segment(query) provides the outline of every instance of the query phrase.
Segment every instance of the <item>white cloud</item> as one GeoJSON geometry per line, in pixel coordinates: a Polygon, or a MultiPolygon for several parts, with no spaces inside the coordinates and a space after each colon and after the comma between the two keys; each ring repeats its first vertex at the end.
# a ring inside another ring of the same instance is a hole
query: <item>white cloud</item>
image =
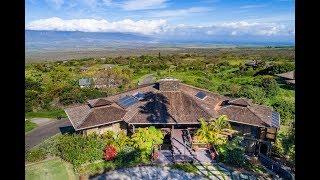
{"type": "Polygon", "coordinates": [[[168,36],[205,36],[209,37],[218,36],[246,36],[246,35],[271,37],[272,36],[292,36],[295,32],[294,27],[276,23],[266,23],[248,22],[244,21],[223,23],[205,26],[192,26],[183,24],[173,25],[168,24],[166,20],[162,19],[154,20],[140,20],[134,21],[130,19],[125,19],[123,20],[110,22],[104,19],[78,19],[64,20],[57,17],[53,17],[48,19],[42,19],[30,22],[26,25],[26,29],[31,30],[46,30],[69,31],[98,32],[118,32],[137,33],[147,35],[155,35],[163,37],[168,36]]]}
{"type": "Polygon", "coordinates": [[[93,19],[78,19],[64,20],[57,17],[52,17],[52,18],[33,21],[26,25],[26,29],[31,30],[46,30],[69,31],[73,31],[96,32],[122,32],[139,33],[149,35],[149,34],[160,33],[163,29],[167,25],[166,20],[158,19],[160,20],[144,20],[134,21],[129,19],[125,19],[120,21],[109,22],[109,21],[103,19],[99,20],[93,19]]]}
{"type": "Polygon", "coordinates": [[[171,17],[184,16],[195,13],[207,12],[211,9],[204,7],[193,7],[191,8],[183,9],[167,10],[155,12],[151,13],[151,16],[154,17],[171,17]]]}
{"type": "Polygon", "coordinates": [[[166,7],[166,1],[168,0],[129,0],[125,2],[124,2],[122,6],[123,9],[126,10],[140,10],[153,9],[157,9],[166,7]]]}

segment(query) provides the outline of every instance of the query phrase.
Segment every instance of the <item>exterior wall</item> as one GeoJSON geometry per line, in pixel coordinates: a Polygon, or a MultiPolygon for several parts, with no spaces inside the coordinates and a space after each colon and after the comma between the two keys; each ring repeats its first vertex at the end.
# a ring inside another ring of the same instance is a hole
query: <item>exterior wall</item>
{"type": "Polygon", "coordinates": [[[123,131],[125,133],[127,133],[127,128],[125,123],[123,122],[117,122],[112,124],[111,124],[98,127],[88,129],[84,130],[83,129],[83,134],[88,135],[94,133],[98,134],[102,134],[106,132],[107,131],[112,131],[116,133],[120,133],[118,132],[123,131]]]}
{"type": "Polygon", "coordinates": [[[259,138],[259,129],[261,128],[257,127],[243,124],[240,124],[232,122],[230,123],[232,127],[232,128],[242,133],[243,134],[247,134],[247,135],[255,138],[259,138]]]}

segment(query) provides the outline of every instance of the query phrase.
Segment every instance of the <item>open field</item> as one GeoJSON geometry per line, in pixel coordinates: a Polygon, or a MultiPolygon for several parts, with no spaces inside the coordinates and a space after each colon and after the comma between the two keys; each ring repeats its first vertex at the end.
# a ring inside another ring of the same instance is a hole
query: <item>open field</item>
{"type": "Polygon", "coordinates": [[[159,51],[163,55],[170,55],[180,53],[196,53],[206,55],[216,55],[220,53],[228,52],[232,52],[236,53],[240,52],[245,54],[247,53],[251,53],[255,51],[259,51],[263,53],[267,53],[270,52],[275,53],[279,53],[279,51],[292,51],[292,48],[285,47],[279,48],[252,47],[252,48],[248,47],[244,48],[232,47],[190,47],[186,48],[178,47],[159,47],[155,48],[142,48],[120,49],[105,49],[89,50],[91,49],[84,50],[74,51],[76,50],[70,51],[53,51],[31,52],[26,52],[25,59],[27,63],[33,62],[54,61],[75,59],[88,58],[114,57],[121,56],[125,57],[129,56],[152,55],[158,55],[159,51]]]}

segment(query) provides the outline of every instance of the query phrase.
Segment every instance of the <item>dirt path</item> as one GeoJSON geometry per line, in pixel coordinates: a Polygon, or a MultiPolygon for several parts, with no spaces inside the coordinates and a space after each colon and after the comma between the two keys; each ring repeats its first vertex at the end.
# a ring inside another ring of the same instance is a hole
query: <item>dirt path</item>
{"type": "Polygon", "coordinates": [[[25,149],[27,150],[35,146],[43,141],[48,138],[59,133],[65,133],[63,132],[67,129],[71,129],[72,126],[69,120],[67,119],[62,119],[60,120],[55,120],[49,123],[39,127],[31,131],[25,135],[25,149]]]}

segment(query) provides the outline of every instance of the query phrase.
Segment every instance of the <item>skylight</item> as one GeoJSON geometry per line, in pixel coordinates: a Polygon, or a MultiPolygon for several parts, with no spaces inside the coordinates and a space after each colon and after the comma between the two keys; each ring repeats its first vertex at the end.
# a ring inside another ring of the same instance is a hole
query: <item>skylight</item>
{"type": "Polygon", "coordinates": [[[198,97],[198,98],[203,100],[206,96],[206,94],[204,92],[200,91],[194,96],[198,97]]]}
{"type": "Polygon", "coordinates": [[[134,97],[139,100],[141,100],[146,96],[144,95],[146,94],[139,92],[135,94],[134,97]]]}
{"type": "Polygon", "coordinates": [[[138,99],[132,96],[126,96],[124,97],[120,99],[119,99],[118,103],[121,107],[126,108],[138,102],[138,99]]]}

